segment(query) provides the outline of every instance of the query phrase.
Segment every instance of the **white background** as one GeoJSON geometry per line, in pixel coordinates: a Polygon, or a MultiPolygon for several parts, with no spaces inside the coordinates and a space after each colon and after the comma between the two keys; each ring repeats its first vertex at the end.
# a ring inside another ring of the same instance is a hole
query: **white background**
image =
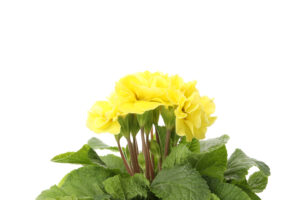
{"type": "MultiPolygon", "coordinates": [[[[264,200],[285,199],[297,199],[299,195],[299,127],[300,99],[299,95],[300,39],[300,11],[299,1],[282,0],[220,1],[66,1],[59,0],[45,1],[25,1],[1,0],[0,5],[0,145],[1,162],[0,169],[1,199],[33,199],[43,190],[59,182],[66,173],[78,166],[51,163],[50,159],[56,154],[78,150],[90,137],[97,136],[85,127],[87,112],[94,102],[103,99],[110,94],[116,81],[126,74],[144,70],[159,71],[171,74],[180,74],[186,81],[197,80],[200,93],[215,98],[217,121],[207,132],[207,138],[228,134],[232,137],[228,145],[230,154],[235,148],[241,148],[250,156],[266,162],[271,167],[272,173],[267,190],[260,195],[264,200]]],[[[114,146],[111,135],[103,134],[99,138],[114,146]]]]}

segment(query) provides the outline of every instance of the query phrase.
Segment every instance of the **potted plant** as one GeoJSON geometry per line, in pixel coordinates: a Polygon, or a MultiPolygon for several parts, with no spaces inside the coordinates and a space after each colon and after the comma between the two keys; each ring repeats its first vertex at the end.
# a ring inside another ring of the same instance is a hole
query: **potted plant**
{"type": "Polygon", "coordinates": [[[196,87],[196,82],[185,82],[178,75],[172,76],[156,72],[156,73],[147,72],[132,74],[122,78],[116,83],[115,90],[107,101],[97,101],[88,112],[87,127],[97,133],[110,133],[115,135],[116,146],[108,146],[97,138],[92,138],[82,148],[75,152],[69,152],[55,156],[52,161],[60,163],[70,163],[82,165],[82,167],[72,171],[63,178],[61,182],[44,191],[38,196],[36,200],[118,200],[145,199],[153,200],[157,199],[168,200],[260,200],[257,194],[265,189],[270,175],[270,169],[265,163],[249,157],[241,149],[236,149],[231,156],[227,155],[226,144],[229,139],[227,135],[212,139],[204,140],[207,128],[213,124],[216,118],[213,114],[216,108],[213,100],[205,96],[201,96],[196,87]],[[97,149],[104,149],[112,151],[112,154],[98,156],[97,149]],[[256,167],[257,171],[247,177],[250,167],[256,167]],[[121,146],[120,139],[127,141],[127,146],[121,146]],[[114,155],[118,152],[119,156],[114,155]]]}

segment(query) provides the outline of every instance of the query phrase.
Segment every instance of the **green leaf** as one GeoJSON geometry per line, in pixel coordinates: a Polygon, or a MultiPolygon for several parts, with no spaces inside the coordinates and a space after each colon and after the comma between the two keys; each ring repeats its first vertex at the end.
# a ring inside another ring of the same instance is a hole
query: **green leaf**
{"type": "Polygon", "coordinates": [[[234,180],[230,182],[232,183],[230,184],[234,184],[239,187],[249,196],[251,200],[261,200],[259,196],[258,196],[252,191],[251,190],[246,179],[241,180],[243,181],[238,181],[238,182],[234,180]]]}
{"type": "Polygon", "coordinates": [[[248,182],[250,188],[253,192],[258,193],[262,192],[266,187],[268,182],[268,178],[265,174],[260,171],[254,173],[249,177],[248,182]]]}
{"type": "Polygon", "coordinates": [[[58,185],[61,189],[70,194],[76,194],[76,196],[85,197],[93,196],[101,194],[103,194],[103,186],[102,181],[109,177],[113,176],[114,174],[109,170],[102,167],[92,166],[86,166],[72,171],[64,177],[58,185]]]}
{"type": "Polygon", "coordinates": [[[213,178],[206,177],[207,182],[211,191],[212,192],[218,196],[221,200],[251,200],[249,197],[243,190],[236,186],[228,183],[225,183],[217,179],[213,178]]]}
{"type": "Polygon", "coordinates": [[[186,146],[187,145],[181,144],[177,145],[179,146],[173,148],[171,152],[166,158],[163,162],[162,168],[170,168],[176,165],[180,165],[186,163],[188,156],[192,154],[186,146]]]}
{"type": "Polygon", "coordinates": [[[210,200],[210,192],[205,180],[201,176],[196,170],[187,165],[184,166],[176,166],[172,168],[168,169],[164,169],[160,171],[153,181],[151,185],[151,190],[155,195],[163,200],[181,200],[185,199],[194,200],[210,200]]]}
{"type": "Polygon", "coordinates": [[[84,145],[81,149],[76,152],[69,152],[58,155],[51,159],[51,161],[59,163],[67,163],[76,164],[91,165],[96,164],[101,165],[105,165],[105,164],[99,157],[95,151],[88,145],[84,145]]]}
{"type": "Polygon", "coordinates": [[[113,198],[121,200],[126,200],[131,199],[137,197],[147,197],[148,187],[149,189],[149,183],[147,179],[141,174],[135,174],[134,176],[124,175],[117,175],[113,177],[107,179],[103,182],[106,192],[110,194],[113,198]]]}
{"type": "Polygon", "coordinates": [[[100,140],[97,138],[94,137],[92,138],[88,141],[88,144],[91,148],[96,149],[105,150],[109,150],[117,152],[119,151],[118,148],[119,147],[113,147],[108,145],[104,143],[100,140]]]}
{"type": "Polygon", "coordinates": [[[111,170],[102,167],[96,166],[85,166],[78,169],[74,170],[65,176],[59,184],[58,187],[68,194],[70,194],[74,195],[79,198],[92,198],[99,195],[103,195],[104,193],[103,191],[104,187],[102,183],[104,180],[115,175],[111,170]]]}
{"type": "Polygon", "coordinates": [[[229,139],[229,136],[227,135],[223,135],[223,136],[216,138],[205,140],[201,140],[200,143],[200,152],[204,152],[213,150],[219,148],[221,146],[225,145],[229,139]]]}
{"type": "Polygon", "coordinates": [[[107,194],[101,194],[103,195],[99,195],[94,198],[94,200],[110,200],[111,198],[111,196],[107,194]]]}
{"type": "Polygon", "coordinates": [[[232,183],[243,189],[248,195],[252,200],[260,200],[260,198],[254,193],[258,193],[261,192],[265,189],[268,182],[268,177],[270,174],[270,170],[268,166],[264,163],[262,162],[249,157],[239,149],[237,149],[232,155],[229,160],[228,163],[228,169],[225,173],[225,177],[227,181],[232,183]],[[257,166],[260,171],[256,172],[249,177],[248,182],[246,179],[246,175],[248,174],[248,170],[253,166],[257,166]]]}
{"type": "Polygon", "coordinates": [[[60,200],[94,200],[90,198],[89,199],[85,198],[86,199],[78,199],[77,197],[71,196],[67,196],[57,199],[60,200]]]}
{"type": "Polygon", "coordinates": [[[251,200],[261,200],[259,196],[256,195],[256,194],[249,190],[244,190],[244,192],[246,192],[248,196],[249,196],[251,200]]]}
{"type": "Polygon", "coordinates": [[[36,199],[37,200],[69,200],[77,200],[77,198],[73,196],[73,197],[69,195],[61,189],[55,185],[49,189],[42,192],[36,199]]]}
{"type": "Polygon", "coordinates": [[[209,150],[211,151],[206,151],[199,154],[192,154],[188,159],[189,162],[192,166],[194,168],[202,175],[204,175],[216,178],[223,180],[224,176],[224,173],[226,169],[227,161],[227,151],[225,145],[223,145],[219,147],[220,148],[209,150]]]}
{"type": "Polygon", "coordinates": [[[119,157],[112,154],[107,154],[109,155],[101,156],[101,160],[105,163],[106,167],[112,169],[116,169],[120,171],[122,173],[127,173],[127,171],[124,165],[123,160],[119,157]]]}
{"type": "Polygon", "coordinates": [[[187,146],[191,152],[196,153],[200,153],[200,141],[194,138],[193,138],[191,142],[190,143],[189,142],[187,146]]]}
{"type": "Polygon", "coordinates": [[[186,144],[187,147],[191,152],[196,153],[200,153],[200,141],[195,138],[193,138],[191,142],[187,142],[186,139],[186,137],[182,137],[180,141],[180,144],[186,144]]]}
{"type": "Polygon", "coordinates": [[[221,200],[217,197],[219,196],[214,195],[216,194],[211,193],[211,195],[210,200],[221,200]]]}
{"type": "Polygon", "coordinates": [[[228,161],[227,168],[224,175],[226,180],[240,180],[244,179],[247,174],[249,169],[254,166],[258,167],[263,174],[267,176],[271,175],[270,174],[270,170],[268,166],[264,163],[255,159],[248,157],[242,150],[238,149],[236,149],[234,153],[231,156],[228,161]]]}

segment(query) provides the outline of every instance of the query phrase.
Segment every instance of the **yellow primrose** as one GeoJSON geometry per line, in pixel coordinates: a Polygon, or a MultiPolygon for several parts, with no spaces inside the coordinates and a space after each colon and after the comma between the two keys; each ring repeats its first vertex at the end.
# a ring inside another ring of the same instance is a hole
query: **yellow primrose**
{"type": "Polygon", "coordinates": [[[215,106],[212,100],[207,97],[200,97],[199,92],[194,92],[187,99],[183,94],[179,99],[178,105],[175,111],[176,121],[176,133],[181,136],[186,136],[187,141],[191,141],[193,137],[194,138],[201,139],[205,138],[205,134],[208,126],[209,126],[214,122],[216,118],[209,115],[215,111],[215,106]]]}
{"type": "Polygon", "coordinates": [[[181,136],[186,136],[189,142],[193,138],[201,139],[205,137],[206,129],[214,122],[216,118],[211,116],[215,110],[215,105],[212,100],[207,97],[201,97],[196,87],[196,81],[193,81],[185,83],[182,78],[177,75],[171,76],[158,72],[152,73],[148,71],[128,75],[120,79],[116,84],[114,93],[110,96],[108,101],[100,101],[95,104],[90,111],[87,123],[88,127],[95,132],[109,132],[117,135],[120,131],[120,126],[118,122],[118,116],[124,116],[130,113],[142,114],[146,111],[152,110],[162,105],[165,106],[171,106],[175,109],[176,123],[176,133],[181,136]]]}
{"type": "Polygon", "coordinates": [[[196,81],[192,81],[190,82],[184,83],[183,79],[177,75],[173,76],[172,75],[169,79],[170,85],[168,89],[167,95],[171,105],[178,105],[179,99],[183,96],[187,98],[188,98],[194,93],[199,93],[197,89],[196,88],[196,81]]]}
{"type": "Polygon", "coordinates": [[[181,93],[182,91],[183,93],[187,98],[191,96],[192,94],[196,92],[197,93],[199,93],[196,87],[196,83],[198,82],[195,81],[189,81],[191,82],[184,83],[180,89],[181,93]]]}
{"type": "Polygon", "coordinates": [[[166,96],[168,84],[168,79],[167,75],[164,75],[160,73],[151,73],[147,71],[146,72],[133,74],[120,79],[120,81],[116,83],[115,90],[117,102],[119,108],[121,112],[125,113],[134,113],[141,114],[148,110],[152,110],[161,105],[167,103],[167,98],[166,96]]]}
{"type": "Polygon", "coordinates": [[[97,101],[92,107],[88,113],[87,127],[91,130],[97,133],[106,133],[104,132],[115,134],[119,134],[120,132],[120,126],[117,120],[120,113],[118,112],[117,108],[112,105],[109,101],[97,101]]]}

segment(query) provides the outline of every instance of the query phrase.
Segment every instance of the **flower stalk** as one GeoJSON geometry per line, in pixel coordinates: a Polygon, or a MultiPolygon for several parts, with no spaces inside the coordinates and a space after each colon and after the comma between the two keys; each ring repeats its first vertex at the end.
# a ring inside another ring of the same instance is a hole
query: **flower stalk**
{"type": "Polygon", "coordinates": [[[138,144],[136,139],[136,135],[133,135],[133,145],[136,155],[136,159],[138,160],[139,151],[138,144]]]}
{"type": "Polygon", "coordinates": [[[145,138],[144,127],[141,127],[141,132],[142,148],[145,160],[145,175],[148,180],[150,180],[149,162],[148,155],[147,144],[146,146],[145,138]]]}
{"type": "Polygon", "coordinates": [[[171,130],[169,129],[167,129],[166,134],[166,139],[164,153],[164,158],[166,158],[169,152],[170,139],[171,135],[171,130]]]}
{"type": "Polygon", "coordinates": [[[125,167],[128,173],[132,176],[135,174],[133,173],[132,170],[129,165],[125,157],[122,149],[120,143],[120,139],[118,139],[116,138],[118,149],[120,153],[122,159],[125,167]]]}
{"type": "Polygon", "coordinates": [[[129,136],[127,139],[126,137],[127,141],[129,150],[131,158],[131,162],[133,169],[133,173],[138,173],[140,172],[140,168],[138,162],[137,156],[136,154],[136,150],[133,146],[132,142],[131,141],[129,136]]]}
{"type": "Polygon", "coordinates": [[[149,162],[148,165],[149,163],[149,170],[150,176],[150,180],[153,180],[155,175],[154,174],[154,168],[153,163],[150,157],[150,146],[149,137],[149,133],[146,133],[146,140],[147,150],[147,154],[148,158],[147,158],[149,162]]]}

